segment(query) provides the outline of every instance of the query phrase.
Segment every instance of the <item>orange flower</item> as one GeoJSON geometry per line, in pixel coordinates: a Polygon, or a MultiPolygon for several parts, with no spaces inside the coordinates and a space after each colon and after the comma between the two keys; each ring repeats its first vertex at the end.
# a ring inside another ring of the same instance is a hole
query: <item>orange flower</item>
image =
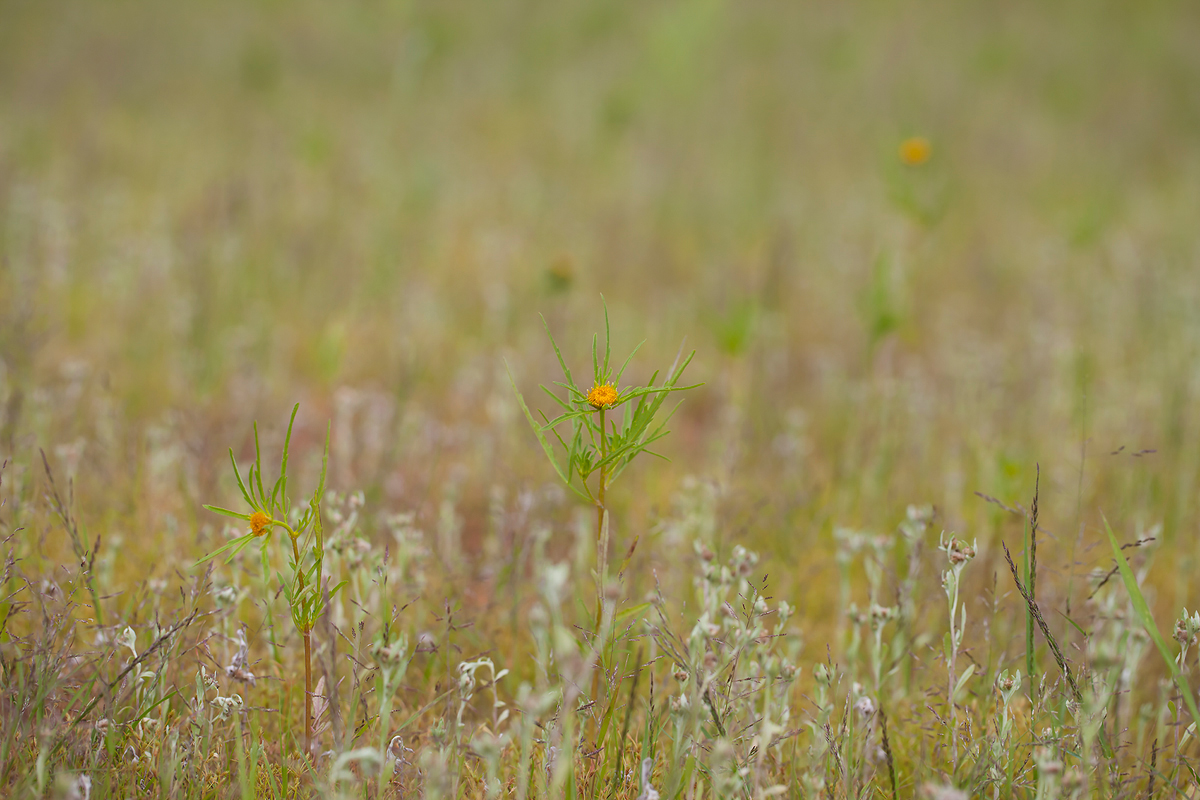
{"type": "Polygon", "coordinates": [[[899,149],[899,157],[905,165],[915,166],[925,163],[930,158],[932,151],[931,143],[925,137],[911,137],[901,143],[899,149]]]}
{"type": "Polygon", "coordinates": [[[603,385],[597,384],[587,393],[587,402],[594,408],[599,410],[610,407],[616,404],[619,395],[615,387],[607,383],[603,385]]]}
{"type": "Polygon", "coordinates": [[[256,536],[261,536],[266,534],[267,530],[273,521],[269,515],[261,511],[257,511],[250,516],[251,529],[251,533],[256,536]]]}

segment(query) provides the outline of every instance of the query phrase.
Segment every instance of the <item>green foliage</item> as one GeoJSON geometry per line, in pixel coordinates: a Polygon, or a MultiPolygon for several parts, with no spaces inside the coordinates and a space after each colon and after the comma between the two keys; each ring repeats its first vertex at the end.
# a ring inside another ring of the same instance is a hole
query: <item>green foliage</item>
{"type": "Polygon", "coordinates": [[[639,454],[644,452],[660,458],[664,457],[648,448],[669,433],[665,426],[675,412],[674,408],[660,421],[656,418],[670,393],[696,388],[699,384],[680,386],[678,381],[694,356],[694,350],[681,360],[678,356],[668,369],[662,386],[654,386],[660,371],[654,371],[646,386],[620,388],[620,382],[628,365],[643,343],[638,343],[618,369],[611,357],[611,331],[608,313],[605,306],[605,340],[602,356],[596,334],[592,342],[592,366],[593,388],[609,386],[616,390],[616,398],[600,407],[589,402],[589,390],[576,383],[544,318],[543,323],[565,379],[552,384],[566,391],[566,397],[561,397],[545,385],[539,386],[563,411],[552,419],[541,412],[541,423],[534,417],[509,370],[509,377],[521,407],[540,444],[559,477],[579,496],[591,502],[602,504],[602,495],[587,483],[593,473],[602,472],[601,483],[611,484],[639,454]],[[623,408],[620,423],[605,416],[609,412],[635,399],[633,408],[623,408]],[[556,451],[547,434],[554,437],[561,449],[556,451]]]}
{"type": "MultiPolygon", "coordinates": [[[[329,436],[327,432],[320,476],[307,506],[293,517],[293,510],[288,492],[288,462],[292,432],[299,405],[293,407],[285,437],[278,476],[268,494],[263,481],[262,456],[257,424],[254,424],[255,458],[244,481],[231,448],[229,454],[238,488],[251,513],[244,513],[209,505],[204,506],[211,511],[254,523],[255,515],[265,515],[267,520],[259,530],[234,539],[201,559],[193,566],[197,566],[225,554],[227,564],[256,537],[263,536],[263,568],[267,570],[268,558],[266,551],[274,528],[282,528],[292,547],[287,559],[290,577],[276,571],[279,590],[287,601],[293,623],[305,639],[305,658],[306,702],[311,703],[312,692],[309,636],[329,601],[349,582],[344,579],[330,588],[324,578],[324,566],[327,553],[321,516],[321,501],[324,494],[328,464],[329,436]]],[[[306,712],[306,741],[312,738],[312,715],[306,712]]]]}
{"type": "MultiPolygon", "coordinates": [[[[285,437],[278,476],[268,494],[263,481],[262,458],[257,423],[254,424],[255,458],[244,481],[240,473],[233,450],[228,451],[238,489],[251,512],[239,512],[211,505],[204,505],[207,510],[249,522],[255,512],[265,514],[270,518],[265,532],[258,534],[253,532],[234,539],[197,561],[195,567],[224,554],[227,564],[258,536],[263,535],[263,548],[269,545],[272,529],[281,527],[293,546],[293,556],[288,563],[292,576],[288,579],[277,573],[281,590],[288,601],[293,620],[300,631],[310,631],[327,603],[322,577],[325,552],[320,507],[321,499],[324,493],[328,463],[329,437],[327,433],[320,477],[311,497],[294,522],[287,522],[293,517],[291,499],[287,492],[289,451],[295,418],[299,408],[297,403],[293,409],[285,437]]],[[[328,591],[335,594],[347,583],[342,581],[328,591]]]]}
{"type": "Polygon", "coordinates": [[[0,485],[0,797],[391,798],[698,800],[955,798],[1157,800],[1189,793],[1200,745],[1191,726],[1200,612],[1165,622],[1195,597],[1200,455],[1196,373],[1199,345],[1197,16],[1189,3],[822,4],[668,0],[658,3],[406,3],[127,3],[5,3],[0,26],[0,462],[9,462],[0,485]],[[555,397],[518,414],[500,362],[539,364],[540,334],[525,325],[539,307],[557,337],[600,290],[648,337],[703,336],[711,390],[670,415],[676,398],[653,392],[598,411],[580,396],[621,366],[546,385],[555,397]],[[301,425],[291,463],[235,463],[237,502],[220,501],[237,538],[200,506],[225,474],[230,430],[301,397],[330,415],[327,494],[311,493],[301,425]],[[601,485],[625,475],[616,581],[593,569],[589,520],[537,487],[541,455],[516,446],[528,421],[564,483],[599,504],[601,485]],[[1005,573],[1000,542],[1019,551],[1034,460],[1048,473],[1033,581],[1033,542],[1005,573]],[[942,527],[979,542],[979,555],[943,594],[942,527]],[[1113,559],[1098,507],[1137,535],[1113,559]],[[619,471],[654,450],[673,458],[633,477],[619,471]],[[897,143],[929,136],[929,159],[905,158],[897,143]],[[295,754],[300,728],[311,729],[311,749],[295,754]]]}
{"type": "Polygon", "coordinates": [[[1139,622],[1154,643],[1178,688],[1196,726],[1200,729],[1200,709],[1198,709],[1194,693],[1171,654],[1159,630],[1135,576],[1107,520],[1104,520],[1105,532],[1124,586],[1129,596],[1133,610],[1139,622]]]}

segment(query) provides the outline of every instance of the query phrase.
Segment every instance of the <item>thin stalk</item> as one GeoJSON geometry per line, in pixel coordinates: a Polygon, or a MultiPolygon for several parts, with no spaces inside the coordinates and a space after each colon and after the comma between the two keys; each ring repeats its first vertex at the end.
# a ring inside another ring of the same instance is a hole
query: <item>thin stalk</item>
{"type": "MultiPolygon", "coordinates": [[[[602,667],[600,654],[603,644],[600,639],[603,616],[604,594],[607,560],[607,541],[604,535],[605,501],[607,466],[601,466],[599,472],[599,483],[596,497],[597,519],[596,547],[597,551],[597,587],[595,633],[594,647],[596,648],[597,658],[593,673],[591,692],[593,711],[597,708],[601,683],[600,678],[602,667]]],[[[600,443],[601,459],[605,459],[607,452],[605,411],[602,407],[599,411],[600,443]]],[[[590,733],[597,733],[594,713],[590,718],[587,726],[590,733]]]]}
{"type": "MultiPolygon", "coordinates": [[[[1039,490],[1040,486],[1040,464],[1038,464],[1035,480],[1035,492],[1031,507],[1031,513],[1027,521],[1025,577],[1030,597],[1036,602],[1036,558],[1039,490]]],[[[1027,672],[1031,677],[1029,695],[1031,704],[1037,701],[1037,682],[1031,678],[1037,674],[1035,667],[1034,616],[1032,610],[1027,608],[1026,615],[1026,660],[1027,672]]]]}
{"type": "Polygon", "coordinates": [[[958,580],[956,575],[953,595],[950,601],[950,630],[951,644],[949,657],[948,680],[948,695],[952,759],[951,764],[953,773],[957,773],[957,746],[958,732],[956,722],[956,708],[954,696],[957,679],[956,666],[956,659],[958,644],[956,620],[958,597],[958,580]]]}
{"type": "MultiPolygon", "coordinates": [[[[309,755],[311,747],[313,728],[312,697],[311,652],[311,631],[307,629],[301,629],[304,642],[305,668],[305,752],[309,755]]],[[[296,564],[300,565],[300,556],[297,543],[297,539],[294,535],[290,537],[293,549],[296,564]]],[[[302,570],[298,570],[299,591],[303,591],[305,587],[305,579],[302,570]]]]}
{"type": "MultiPolygon", "coordinates": [[[[599,631],[603,609],[603,597],[607,555],[603,534],[604,517],[606,512],[605,501],[607,470],[607,466],[601,466],[599,472],[599,483],[597,495],[597,532],[596,536],[597,558],[597,591],[596,630],[599,631]]],[[[607,457],[605,410],[599,410],[600,425],[600,447],[602,460],[607,457]]]]}

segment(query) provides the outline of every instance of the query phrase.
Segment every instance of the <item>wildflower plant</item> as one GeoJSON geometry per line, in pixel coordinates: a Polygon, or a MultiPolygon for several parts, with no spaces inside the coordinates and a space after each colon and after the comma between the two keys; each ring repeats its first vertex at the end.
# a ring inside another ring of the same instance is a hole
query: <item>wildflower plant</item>
{"type": "Polygon", "coordinates": [[[948,693],[952,762],[957,769],[958,763],[958,743],[959,733],[956,722],[956,698],[974,672],[976,666],[971,663],[961,675],[956,674],[956,656],[961,648],[966,626],[966,607],[959,604],[959,593],[962,573],[965,567],[976,555],[976,543],[969,544],[951,533],[948,541],[943,533],[940,542],[939,549],[946,553],[950,568],[942,573],[942,584],[948,601],[949,617],[949,629],[943,638],[944,656],[948,669],[948,693]]]}
{"type": "Polygon", "coordinates": [[[264,576],[270,571],[267,544],[276,529],[282,530],[291,544],[290,577],[278,572],[276,576],[282,593],[288,602],[293,622],[303,639],[305,659],[305,747],[311,748],[314,735],[312,656],[312,631],[330,599],[347,583],[343,580],[331,588],[325,585],[324,566],[326,551],[321,519],[321,502],[324,492],[328,460],[329,440],[328,430],[318,485],[304,509],[293,509],[288,492],[288,462],[291,436],[299,404],[293,408],[285,438],[279,474],[268,494],[263,481],[262,459],[257,424],[254,424],[255,460],[244,481],[231,448],[229,452],[237,485],[250,512],[246,513],[206,504],[207,510],[250,523],[249,532],[230,541],[198,561],[196,567],[223,554],[227,563],[257,538],[263,538],[261,553],[264,576]]]}
{"type": "Polygon", "coordinates": [[[601,353],[597,334],[592,339],[592,386],[586,389],[577,384],[544,318],[543,323],[565,379],[553,383],[566,391],[565,399],[543,384],[541,388],[562,410],[554,419],[542,413],[540,422],[534,417],[510,373],[510,378],[522,409],[548,459],[563,482],[580,497],[596,507],[597,579],[601,592],[605,575],[607,543],[606,498],[608,489],[634,459],[643,452],[665,458],[648,448],[669,433],[665,427],[675,410],[656,423],[660,411],[669,394],[701,385],[679,386],[680,378],[694,356],[694,351],[681,360],[679,356],[667,371],[663,385],[655,386],[659,371],[653,373],[647,385],[621,388],[621,380],[631,360],[644,342],[638,344],[618,369],[612,359],[610,321],[605,305],[605,345],[601,353]],[[620,424],[612,417],[622,405],[620,424]],[[555,449],[551,437],[561,446],[561,456],[555,449]]]}

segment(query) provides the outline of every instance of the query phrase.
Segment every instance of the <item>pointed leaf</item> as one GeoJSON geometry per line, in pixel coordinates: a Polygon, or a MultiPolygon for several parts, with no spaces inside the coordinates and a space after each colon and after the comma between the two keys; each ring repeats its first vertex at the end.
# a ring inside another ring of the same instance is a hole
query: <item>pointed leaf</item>
{"type": "Polygon", "coordinates": [[[524,400],[523,396],[517,388],[509,366],[505,361],[511,384],[517,397],[519,404],[544,451],[556,472],[566,485],[582,497],[587,499],[585,495],[573,486],[556,460],[552,447],[544,432],[537,423],[524,400]]]}
{"type": "Polygon", "coordinates": [[[974,673],[975,668],[975,664],[970,664],[964,671],[962,675],[957,679],[953,693],[953,697],[957,698],[964,686],[974,673]]]}
{"type": "Polygon", "coordinates": [[[287,471],[290,447],[290,441],[293,430],[294,422],[298,412],[299,403],[296,403],[293,408],[286,434],[283,450],[279,479],[279,488],[282,495],[280,499],[285,507],[287,504],[286,490],[287,480],[287,471]]]}
{"type": "Polygon", "coordinates": [[[256,421],[253,425],[255,445],[255,465],[253,470],[254,478],[254,482],[257,486],[259,497],[265,505],[267,498],[262,481],[261,453],[259,439],[259,435],[256,421]]]}
{"type": "MultiPolygon", "coordinates": [[[[563,400],[555,394],[547,387],[539,384],[539,387],[558,404],[569,411],[574,409],[569,403],[563,400]]],[[[565,385],[564,383],[559,385],[565,385]]]]}
{"type": "Polygon", "coordinates": [[[606,382],[609,374],[609,366],[611,354],[611,332],[609,316],[606,302],[601,294],[604,311],[606,338],[606,344],[602,375],[606,382]]]}
{"type": "Polygon", "coordinates": [[[643,340],[637,344],[630,353],[615,376],[614,381],[614,385],[618,385],[623,375],[625,370],[634,356],[644,344],[646,340],[643,340]]]}
{"type": "Polygon", "coordinates": [[[614,626],[636,615],[641,614],[648,610],[652,604],[647,602],[635,605],[618,612],[614,617],[613,622],[614,626]]]}
{"type": "Polygon", "coordinates": [[[587,416],[592,412],[580,411],[570,411],[559,416],[547,422],[542,428],[544,430],[551,430],[560,424],[566,421],[587,416]]]}
{"type": "Polygon", "coordinates": [[[229,447],[229,453],[234,472],[236,481],[241,492],[248,505],[257,510],[261,510],[254,501],[251,495],[247,490],[239,471],[232,447],[229,447]]]}
{"type": "MultiPolygon", "coordinates": [[[[550,331],[548,324],[542,315],[543,325],[550,340],[561,368],[569,384],[575,385],[569,369],[566,365],[564,360],[553,336],[550,331]]],[[[511,369],[510,371],[510,380],[511,378],[511,369]]]]}
{"type": "Polygon", "coordinates": [[[1105,529],[1119,571],[1137,617],[1154,642],[1178,687],[1195,723],[1200,723],[1200,715],[1193,692],[1186,679],[1182,674],[1173,656],[1169,651],[1137,582],[1136,578],[1111,528],[1105,518],[1105,529]]]}
{"type": "Polygon", "coordinates": [[[221,547],[202,558],[193,564],[193,568],[209,561],[223,554],[232,550],[229,557],[230,559],[253,540],[256,537],[251,533],[231,540],[221,547]]]}
{"type": "Polygon", "coordinates": [[[331,422],[327,424],[327,433],[323,455],[321,472],[317,488],[314,494],[314,500],[313,505],[318,505],[321,498],[323,497],[326,480],[328,461],[331,430],[331,422]]]}
{"type": "Polygon", "coordinates": [[[594,380],[596,384],[602,383],[602,378],[598,356],[598,335],[594,333],[592,344],[592,356],[594,380]]]}
{"type": "Polygon", "coordinates": [[[211,505],[205,504],[203,507],[208,510],[223,515],[249,521],[250,519],[250,515],[211,505]]]}

